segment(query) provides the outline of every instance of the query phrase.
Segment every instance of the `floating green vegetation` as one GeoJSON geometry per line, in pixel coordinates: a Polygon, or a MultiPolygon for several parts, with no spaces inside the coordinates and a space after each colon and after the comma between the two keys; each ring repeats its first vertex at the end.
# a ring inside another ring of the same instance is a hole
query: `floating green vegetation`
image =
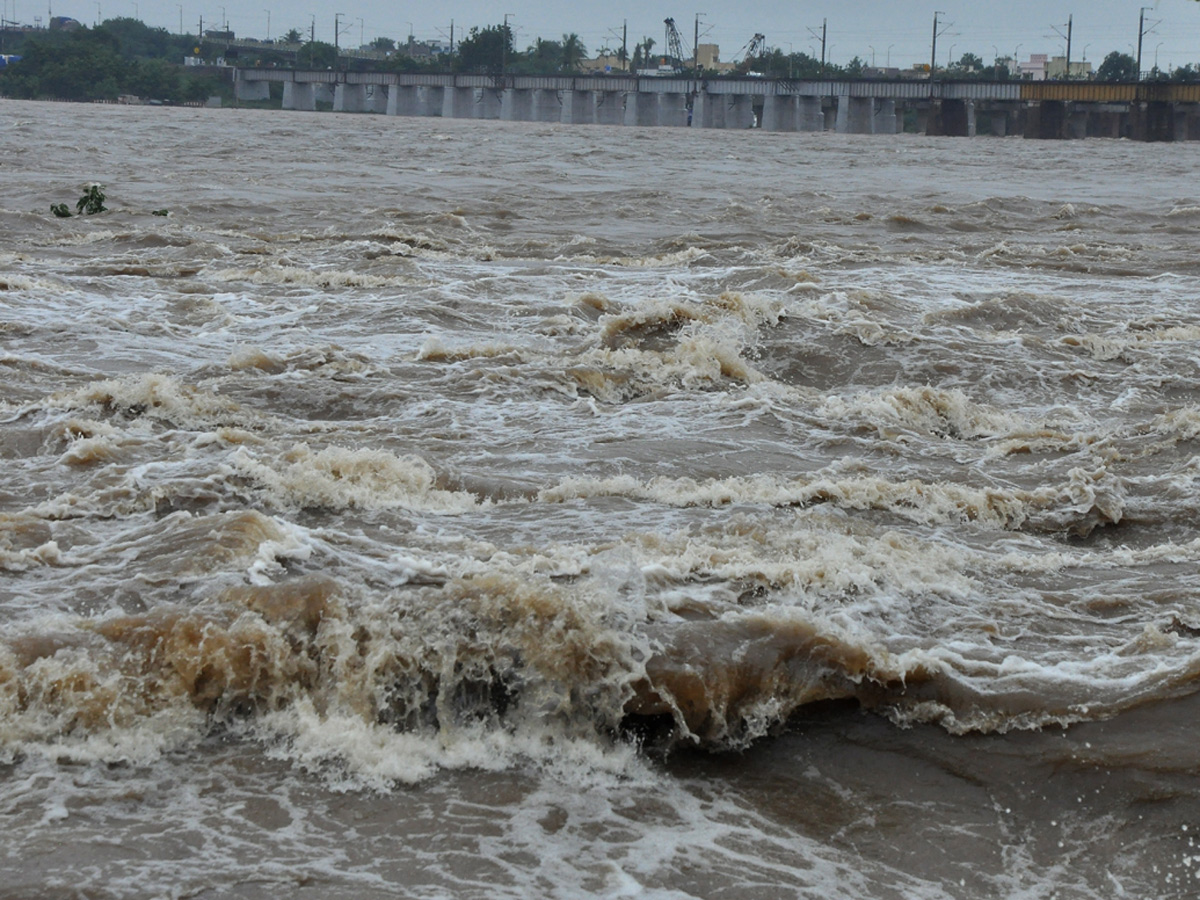
{"type": "MultiPolygon", "coordinates": [[[[85,185],[83,194],[77,202],[75,215],[91,215],[108,211],[104,204],[107,198],[102,184],[94,182],[85,185]]],[[[69,218],[73,216],[66,203],[59,203],[50,205],[50,210],[54,216],[61,218],[69,218]]],[[[166,217],[171,214],[167,208],[151,210],[151,216],[166,217]]]]}
{"type": "Polygon", "coordinates": [[[106,197],[103,191],[103,185],[96,183],[91,183],[85,186],[85,192],[76,205],[77,214],[93,215],[108,210],[104,205],[106,197]]]}

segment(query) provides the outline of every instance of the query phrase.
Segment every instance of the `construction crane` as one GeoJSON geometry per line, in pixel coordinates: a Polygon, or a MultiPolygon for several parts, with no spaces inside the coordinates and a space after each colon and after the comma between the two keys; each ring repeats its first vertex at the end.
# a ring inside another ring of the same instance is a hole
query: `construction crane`
{"type": "Polygon", "coordinates": [[[668,57],[674,70],[681,71],[686,67],[689,56],[685,54],[682,40],[673,18],[665,19],[668,57]]]}
{"type": "Polygon", "coordinates": [[[736,71],[740,74],[744,74],[749,71],[755,59],[765,51],[765,35],[760,33],[756,33],[748,44],[743,48],[744,52],[736,64],[736,71]]]}

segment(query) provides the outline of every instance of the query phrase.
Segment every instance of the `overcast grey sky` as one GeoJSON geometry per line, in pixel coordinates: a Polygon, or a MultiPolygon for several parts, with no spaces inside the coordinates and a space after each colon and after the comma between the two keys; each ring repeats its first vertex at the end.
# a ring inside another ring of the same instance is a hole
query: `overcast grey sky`
{"type": "Polygon", "coordinates": [[[1131,53],[1137,40],[1139,8],[1147,6],[1147,24],[1158,23],[1143,39],[1143,65],[1149,69],[1157,57],[1161,67],[1200,63],[1200,3],[1193,0],[1041,0],[810,0],[806,3],[783,0],[650,0],[607,0],[599,3],[573,4],[543,0],[451,0],[419,3],[390,0],[31,0],[2,0],[7,18],[32,24],[35,16],[69,15],[89,25],[99,18],[136,15],[149,24],[178,31],[182,17],[185,29],[193,33],[202,14],[207,27],[225,20],[240,36],[267,37],[268,11],[272,38],[294,27],[307,33],[315,17],[317,39],[332,42],[335,13],[343,13],[341,44],[354,44],[380,35],[400,39],[411,31],[419,39],[448,38],[452,19],[457,39],[471,27],[500,23],[508,13],[521,49],[538,38],[557,39],[567,32],[578,32],[591,53],[606,44],[618,48],[623,24],[627,21],[630,46],[647,35],[664,45],[664,18],[673,16],[690,47],[697,13],[701,14],[701,42],[719,43],[724,60],[736,58],[755,32],[764,32],[771,47],[810,53],[820,49],[816,34],[826,19],[831,60],[842,63],[857,55],[868,62],[905,66],[929,60],[934,10],[944,12],[944,32],[938,40],[938,64],[969,51],[989,61],[996,55],[1062,54],[1066,46],[1053,27],[1065,33],[1068,16],[1074,15],[1073,58],[1098,62],[1111,50],[1131,53]]]}

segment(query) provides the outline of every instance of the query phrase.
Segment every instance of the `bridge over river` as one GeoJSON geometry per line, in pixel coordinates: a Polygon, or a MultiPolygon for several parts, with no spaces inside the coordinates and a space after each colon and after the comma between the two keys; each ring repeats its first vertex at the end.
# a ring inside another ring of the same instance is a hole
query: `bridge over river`
{"type": "Polygon", "coordinates": [[[1021,134],[1033,138],[1127,137],[1147,141],[1200,140],[1200,84],[1147,83],[822,80],[813,81],[740,78],[643,77],[619,75],[571,76],[488,76],[245,68],[235,70],[235,96],[242,101],[269,100],[273,83],[281,83],[283,108],[313,110],[326,105],[334,111],[585,124],[719,128],[761,128],[774,131],[835,131],[858,134],[894,134],[908,128],[932,135],[960,136],[1021,134]]]}

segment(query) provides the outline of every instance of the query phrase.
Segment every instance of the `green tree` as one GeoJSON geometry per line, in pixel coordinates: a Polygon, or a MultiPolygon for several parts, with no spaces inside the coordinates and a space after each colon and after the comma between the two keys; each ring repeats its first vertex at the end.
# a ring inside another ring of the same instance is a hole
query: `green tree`
{"type": "Polygon", "coordinates": [[[503,24],[482,29],[472,28],[467,37],[460,42],[457,50],[456,69],[465,72],[482,72],[492,74],[501,74],[506,60],[513,57],[513,34],[510,26],[503,24]]]}
{"type": "Polygon", "coordinates": [[[577,33],[564,34],[561,44],[561,69],[566,72],[575,72],[579,70],[581,61],[586,57],[587,50],[577,33]]]}
{"type": "Polygon", "coordinates": [[[1107,55],[1097,70],[1095,80],[1107,82],[1138,81],[1138,69],[1136,60],[1132,56],[1114,51],[1107,55]]]}
{"type": "Polygon", "coordinates": [[[982,58],[973,53],[964,53],[958,62],[953,66],[966,72],[978,72],[983,70],[984,66],[982,58]]]}
{"type": "Polygon", "coordinates": [[[305,44],[297,53],[298,64],[313,68],[334,68],[337,64],[337,49],[334,45],[319,41],[313,41],[305,44]]]}
{"type": "Polygon", "coordinates": [[[556,73],[560,70],[562,55],[562,46],[559,42],[537,38],[527,49],[515,63],[514,69],[524,74],[537,75],[544,75],[556,73]]]}
{"type": "Polygon", "coordinates": [[[397,48],[394,40],[390,38],[381,36],[374,39],[369,45],[372,49],[380,51],[393,51],[397,48]]]}
{"type": "Polygon", "coordinates": [[[285,33],[281,39],[282,42],[290,44],[302,43],[303,36],[299,30],[295,28],[291,28],[285,33]]]}

